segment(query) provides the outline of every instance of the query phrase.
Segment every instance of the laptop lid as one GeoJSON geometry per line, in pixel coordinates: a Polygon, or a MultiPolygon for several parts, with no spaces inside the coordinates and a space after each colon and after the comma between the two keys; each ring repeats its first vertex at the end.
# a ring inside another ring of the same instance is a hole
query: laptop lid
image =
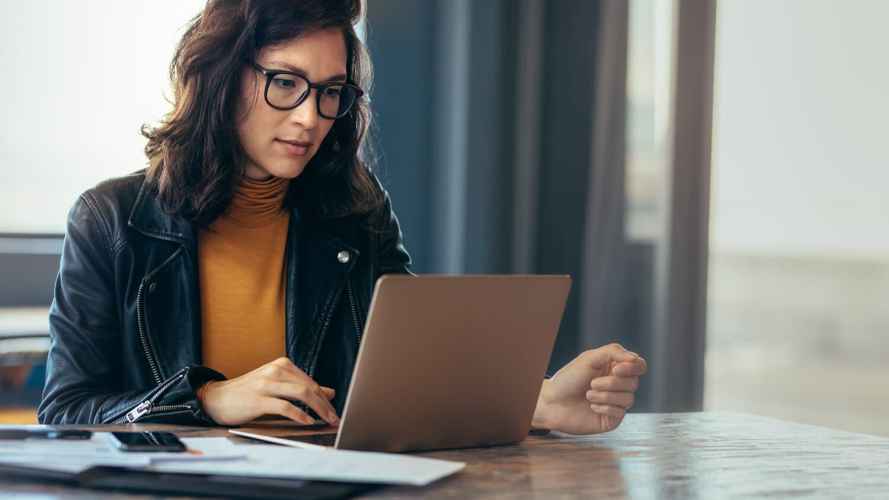
{"type": "Polygon", "coordinates": [[[386,274],[377,282],[335,446],[342,449],[397,452],[484,446],[519,442],[526,437],[571,285],[570,276],[512,275],[411,276],[386,274]]]}

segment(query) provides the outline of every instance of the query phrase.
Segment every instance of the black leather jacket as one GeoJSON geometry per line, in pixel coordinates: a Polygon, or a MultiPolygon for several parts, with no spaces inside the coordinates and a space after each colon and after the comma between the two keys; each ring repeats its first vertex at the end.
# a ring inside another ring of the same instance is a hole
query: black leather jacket
{"type": "MultiPolygon", "coordinates": [[[[82,194],[69,213],[65,240],[49,318],[52,341],[48,357],[46,384],[38,412],[41,424],[155,422],[186,424],[213,424],[196,399],[195,390],[206,381],[225,377],[201,364],[201,325],[196,232],[187,220],[164,213],[149,187],[142,172],[104,182],[82,194]]],[[[290,359],[311,377],[317,373],[321,346],[331,335],[358,344],[376,278],[385,273],[409,273],[410,258],[403,245],[401,233],[387,196],[376,230],[368,230],[363,219],[354,217],[326,221],[324,225],[290,224],[286,254],[288,271],[286,302],[286,351],[290,359]]],[[[351,377],[351,364],[338,371],[344,377],[351,377]]]]}

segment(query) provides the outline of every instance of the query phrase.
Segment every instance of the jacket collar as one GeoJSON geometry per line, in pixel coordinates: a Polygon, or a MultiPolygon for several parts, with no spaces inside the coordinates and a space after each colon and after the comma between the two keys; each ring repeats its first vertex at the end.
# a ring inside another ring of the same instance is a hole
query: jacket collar
{"type": "MultiPolygon", "coordinates": [[[[128,226],[147,236],[191,245],[195,244],[196,233],[193,225],[183,217],[169,214],[164,210],[156,196],[156,192],[148,181],[144,180],[141,186],[128,218],[128,226]]],[[[335,251],[348,250],[354,255],[359,254],[354,241],[355,234],[344,235],[334,235],[331,231],[321,230],[315,232],[315,236],[324,247],[335,251]]]]}
{"type": "Polygon", "coordinates": [[[183,218],[166,213],[155,195],[156,193],[149,181],[144,180],[141,185],[139,191],[128,218],[128,226],[148,236],[170,241],[185,243],[195,238],[194,231],[192,224],[183,218]]]}

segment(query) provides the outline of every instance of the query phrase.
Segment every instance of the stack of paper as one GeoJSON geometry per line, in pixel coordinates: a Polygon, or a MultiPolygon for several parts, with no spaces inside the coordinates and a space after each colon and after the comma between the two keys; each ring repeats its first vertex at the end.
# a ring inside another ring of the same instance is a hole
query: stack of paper
{"type": "Polygon", "coordinates": [[[416,457],[408,455],[334,450],[317,451],[272,445],[236,444],[227,438],[181,438],[190,451],[183,453],[151,453],[123,452],[113,447],[106,433],[95,433],[90,440],[68,441],[42,439],[20,440],[0,440],[0,463],[5,463],[75,473],[100,465],[123,466],[163,472],[242,476],[366,483],[400,484],[422,486],[452,474],[465,467],[464,463],[416,457]]]}
{"type": "Polygon", "coordinates": [[[78,472],[97,465],[134,467],[143,467],[155,463],[193,461],[214,461],[243,459],[247,455],[226,438],[205,438],[194,446],[188,445],[188,451],[183,453],[173,453],[157,452],[152,453],[124,452],[116,449],[110,441],[108,433],[94,433],[90,439],[80,440],[29,439],[23,440],[0,440],[0,463],[24,465],[69,472],[78,472]]]}

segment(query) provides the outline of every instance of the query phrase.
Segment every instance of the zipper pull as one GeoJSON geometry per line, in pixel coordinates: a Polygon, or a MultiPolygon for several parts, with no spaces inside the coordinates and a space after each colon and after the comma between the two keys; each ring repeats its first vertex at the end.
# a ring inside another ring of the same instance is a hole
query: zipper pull
{"type": "Polygon", "coordinates": [[[132,423],[145,414],[148,413],[152,404],[150,400],[146,400],[141,403],[132,410],[126,414],[126,420],[130,423],[132,423]]]}

